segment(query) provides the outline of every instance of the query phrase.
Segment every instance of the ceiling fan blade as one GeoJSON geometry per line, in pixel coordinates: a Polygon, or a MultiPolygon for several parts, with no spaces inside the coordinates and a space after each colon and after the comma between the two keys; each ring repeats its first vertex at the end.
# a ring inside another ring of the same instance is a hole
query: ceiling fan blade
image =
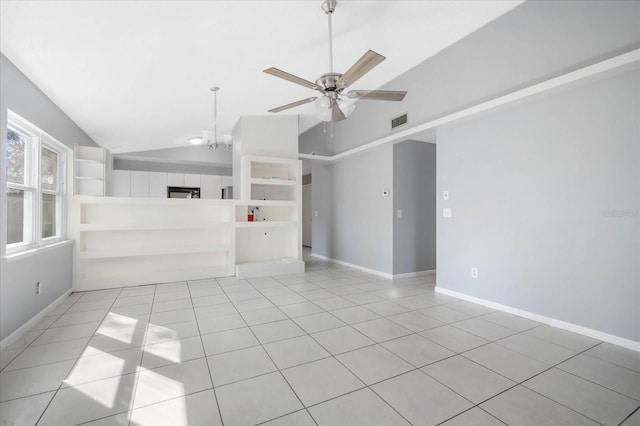
{"type": "Polygon", "coordinates": [[[352,90],[346,94],[348,98],[357,99],[373,100],[390,101],[402,101],[407,93],[406,91],[397,91],[375,90],[352,90]]]}
{"type": "Polygon", "coordinates": [[[286,80],[306,87],[311,89],[318,90],[323,89],[318,85],[309,81],[286,72],[273,67],[270,68],[266,69],[263,72],[286,80]]]}
{"type": "Polygon", "coordinates": [[[334,103],[332,107],[332,113],[331,120],[332,122],[336,122],[341,121],[346,119],[346,117],[342,111],[337,103],[334,103]]]}
{"type": "Polygon", "coordinates": [[[268,112],[272,112],[275,113],[305,104],[311,102],[312,102],[318,98],[316,97],[309,97],[311,98],[307,98],[294,102],[284,105],[268,110],[268,112]]]}
{"type": "Polygon", "coordinates": [[[353,65],[341,76],[337,82],[337,88],[344,88],[349,86],[359,79],[384,60],[387,58],[371,50],[369,50],[353,65]]]}

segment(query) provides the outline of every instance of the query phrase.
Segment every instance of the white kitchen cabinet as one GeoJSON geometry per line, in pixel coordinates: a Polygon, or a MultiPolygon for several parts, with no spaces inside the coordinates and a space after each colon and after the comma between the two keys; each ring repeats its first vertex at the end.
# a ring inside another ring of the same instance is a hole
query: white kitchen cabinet
{"type": "Polygon", "coordinates": [[[111,172],[110,191],[111,191],[110,195],[114,197],[131,197],[130,183],[131,185],[131,172],[127,170],[114,170],[111,172]]]}
{"type": "Polygon", "coordinates": [[[221,176],[222,180],[222,187],[233,186],[233,177],[231,176],[221,176]]]}
{"type": "Polygon", "coordinates": [[[181,173],[168,173],[167,176],[167,186],[176,187],[185,187],[185,174],[181,173]]]}
{"type": "Polygon", "coordinates": [[[200,187],[201,189],[201,198],[206,199],[221,199],[222,180],[222,176],[210,175],[200,175],[201,181],[200,187]]]}
{"type": "Polygon", "coordinates": [[[131,197],[142,198],[149,198],[149,172],[141,171],[131,171],[131,197]]]}
{"type": "Polygon", "coordinates": [[[190,188],[199,188],[201,185],[201,175],[197,174],[185,174],[184,177],[184,182],[185,180],[184,186],[190,188]]]}
{"type": "Polygon", "coordinates": [[[155,172],[149,172],[149,198],[167,198],[167,173],[155,172]]]}

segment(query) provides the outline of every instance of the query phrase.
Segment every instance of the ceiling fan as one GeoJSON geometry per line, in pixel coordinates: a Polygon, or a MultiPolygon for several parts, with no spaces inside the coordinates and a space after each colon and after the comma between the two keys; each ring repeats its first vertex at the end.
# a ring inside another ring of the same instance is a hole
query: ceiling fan
{"type": "Polygon", "coordinates": [[[343,102],[342,96],[353,99],[392,101],[403,101],[407,91],[369,90],[352,90],[343,95],[343,91],[383,61],[385,57],[371,50],[367,51],[364,55],[343,74],[338,73],[333,71],[332,15],[337,5],[337,0],[325,0],[322,4],[322,9],[328,15],[329,38],[329,66],[330,72],[321,75],[314,83],[273,67],[263,71],[266,73],[320,92],[321,96],[310,97],[275,108],[268,111],[275,113],[315,101],[320,113],[321,120],[335,122],[345,120],[355,107],[354,103],[348,104],[343,102]]]}

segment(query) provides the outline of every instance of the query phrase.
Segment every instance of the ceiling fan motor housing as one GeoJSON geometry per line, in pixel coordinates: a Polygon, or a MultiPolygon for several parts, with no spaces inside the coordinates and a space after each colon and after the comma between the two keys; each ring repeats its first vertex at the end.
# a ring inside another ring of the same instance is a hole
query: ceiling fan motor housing
{"type": "Polygon", "coordinates": [[[343,74],[330,72],[331,73],[326,73],[322,75],[316,80],[316,84],[322,87],[324,92],[335,92],[340,93],[343,89],[337,87],[337,83],[340,78],[343,74]]]}

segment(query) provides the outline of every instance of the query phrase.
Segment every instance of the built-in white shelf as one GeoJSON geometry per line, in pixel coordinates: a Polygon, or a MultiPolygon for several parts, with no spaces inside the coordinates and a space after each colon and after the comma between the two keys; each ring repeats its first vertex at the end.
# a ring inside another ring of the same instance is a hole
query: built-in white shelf
{"type": "Polygon", "coordinates": [[[73,176],[74,178],[74,194],[81,195],[102,196],[106,196],[106,179],[109,157],[108,151],[104,148],[79,145],[75,144],[74,149],[73,176]]]}
{"type": "Polygon", "coordinates": [[[75,158],[75,161],[78,163],[82,163],[99,164],[103,164],[103,163],[102,159],[98,160],[86,158],[75,158]]]}
{"type": "Polygon", "coordinates": [[[181,224],[177,223],[120,223],[98,224],[79,224],[79,231],[94,231],[98,232],[107,231],[112,231],[165,230],[186,230],[209,229],[218,229],[223,228],[227,229],[232,228],[235,224],[228,222],[213,222],[205,224],[197,223],[185,223],[181,224]]]}
{"type": "Polygon", "coordinates": [[[244,170],[241,176],[244,198],[229,200],[103,197],[104,181],[96,176],[103,166],[94,158],[97,151],[91,151],[90,156],[77,159],[77,164],[86,166],[84,175],[76,176],[75,183],[88,185],[81,194],[91,193],[99,197],[76,195],[70,202],[69,236],[75,240],[74,273],[74,290],[81,291],[122,286],[211,278],[237,275],[241,278],[304,272],[301,237],[301,161],[293,159],[271,159],[267,157],[243,157],[244,170]],[[248,212],[257,212],[256,221],[248,221],[248,212]],[[266,179],[260,176],[275,176],[279,179],[266,179]]]}
{"type": "Polygon", "coordinates": [[[236,275],[238,279],[245,279],[265,276],[300,273],[300,269],[304,272],[304,261],[294,258],[282,258],[267,261],[240,263],[236,265],[236,275]]]}
{"type": "Polygon", "coordinates": [[[241,199],[236,207],[236,272],[237,278],[243,278],[304,272],[304,263],[302,259],[301,221],[302,177],[302,166],[300,160],[259,156],[244,156],[241,160],[240,180],[241,192],[241,199]],[[247,220],[250,214],[254,216],[254,221],[247,220]]]}
{"type": "Polygon", "coordinates": [[[249,182],[253,185],[262,185],[285,186],[297,186],[298,182],[291,180],[276,179],[274,178],[270,179],[266,178],[251,178],[249,182]]]}
{"type": "Polygon", "coordinates": [[[79,256],[80,259],[95,259],[118,258],[126,257],[149,256],[184,254],[219,252],[229,251],[229,245],[209,245],[211,246],[175,247],[164,248],[164,247],[149,248],[141,250],[106,250],[102,251],[98,250],[86,251],[80,251],[79,256]]]}
{"type": "Polygon", "coordinates": [[[74,196],[70,207],[71,223],[69,234],[75,240],[74,289],[79,291],[113,287],[115,282],[119,286],[148,284],[152,283],[201,279],[214,277],[231,276],[235,274],[236,233],[235,222],[236,200],[202,200],[100,197],[74,196]]]}
{"type": "Polygon", "coordinates": [[[236,222],[236,228],[261,228],[292,227],[296,227],[298,222],[294,221],[254,221],[250,222],[248,221],[244,222],[236,222]]]}
{"type": "MultiPolygon", "coordinates": [[[[93,289],[105,289],[140,285],[141,282],[162,283],[202,279],[202,277],[222,277],[232,275],[235,273],[229,274],[226,266],[213,266],[205,267],[194,265],[181,268],[159,268],[153,271],[145,270],[135,270],[131,268],[126,276],[119,275],[116,269],[109,273],[109,269],[101,268],[99,272],[92,275],[93,278],[87,278],[82,281],[78,288],[93,289]]],[[[104,263],[102,260],[86,260],[85,263],[96,262],[104,263]]],[[[186,255],[185,261],[194,256],[192,255],[186,255]]],[[[204,263],[203,259],[199,259],[199,263],[204,263]]]]}

